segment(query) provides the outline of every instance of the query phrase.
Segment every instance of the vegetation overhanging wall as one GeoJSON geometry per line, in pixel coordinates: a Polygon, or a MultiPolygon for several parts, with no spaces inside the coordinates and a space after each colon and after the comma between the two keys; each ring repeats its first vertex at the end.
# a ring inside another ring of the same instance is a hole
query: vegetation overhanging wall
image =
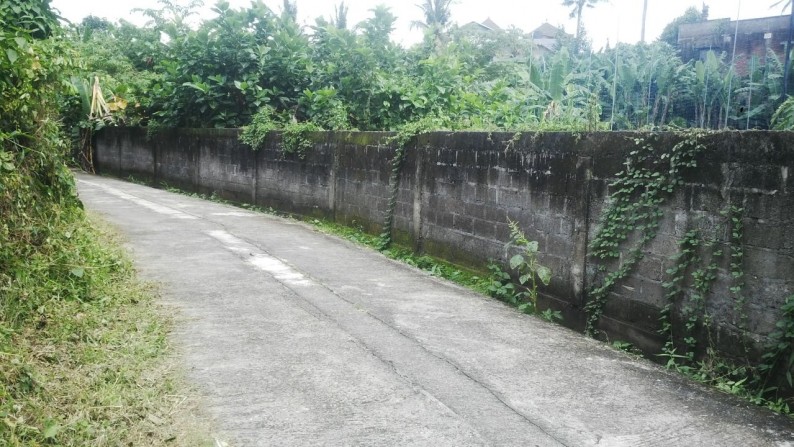
{"type": "MultiPolygon", "coordinates": [[[[504,260],[510,256],[508,220],[517,221],[529,239],[540,242],[540,260],[555,272],[550,286],[543,290],[544,304],[564,310],[567,325],[585,328],[584,310],[595,286],[627,260],[628,251],[609,263],[592,256],[591,243],[604,223],[602,217],[618,184],[616,174],[627,171],[627,159],[636,158],[637,147],[671,148],[683,138],[677,134],[599,133],[436,133],[421,135],[409,148],[401,169],[393,220],[396,239],[419,251],[482,269],[489,259],[504,260]]],[[[709,318],[718,350],[736,357],[759,354],[761,344],[774,327],[786,298],[794,293],[794,181],[794,134],[775,132],[726,132],[703,135],[702,150],[691,154],[697,166],[681,170],[682,179],[662,204],[649,242],[636,247],[640,259],[605,293],[596,328],[611,337],[627,340],[650,352],[658,352],[666,339],[660,332],[660,315],[671,302],[684,310],[671,317],[684,320],[696,310],[709,318]],[[692,250],[698,260],[708,260],[709,298],[697,302],[698,284],[670,277],[680,270],[698,277],[695,263],[684,264],[681,255],[695,235],[703,242],[692,250]],[[736,299],[737,273],[741,274],[741,306],[736,299]],[[750,349],[738,349],[749,341],[750,349]]],[[[303,157],[282,152],[279,134],[273,133],[259,152],[238,142],[239,130],[170,130],[148,139],[145,130],[134,128],[107,128],[97,138],[95,159],[100,173],[139,178],[303,215],[323,217],[378,233],[391,198],[390,175],[395,149],[389,145],[390,133],[334,132],[313,134],[314,148],[303,157]]]]}

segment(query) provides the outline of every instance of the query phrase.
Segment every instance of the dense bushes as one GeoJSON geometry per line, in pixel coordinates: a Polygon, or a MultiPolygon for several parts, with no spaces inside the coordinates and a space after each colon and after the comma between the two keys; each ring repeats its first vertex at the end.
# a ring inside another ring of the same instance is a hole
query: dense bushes
{"type": "Polygon", "coordinates": [[[86,62],[85,78],[100,74],[104,87],[135,105],[118,114],[131,123],[151,123],[153,127],[238,127],[246,125],[263,106],[270,106],[277,116],[299,121],[312,121],[324,128],[353,128],[363,130],[393,130],[427,116],[441,117],[453,128],[489,130],[576,130],[657,128],[662,126],[712,128],[768,128],[775,109],[781,101],[782,65],[774,53],[747,62],[748,73],[739,75],[727,55],[709,52],[702,61],[682,62],[676,49],[661,40],[650,44],[625,45],[596,52],[569,36],[560,35],[561,48],[544,56],[528,35],[517,29],[488,31],[440,24],[425,27],[425,41],[409,50],[393,44],[389,37],[396,19],[385,6],[374,7],[369,18],[348,30],[345,16],[330,21],[320,18],[309,30],[296,24],[293,12],[276,14],[260,1],[237,11],[221,0],[214,8],[216,16],[192,29],[185,24],[192,10],[163,0],[161,9],[143,11],[153,20],[148,27],[137,27],[125,22],[115,25],[89,18],[70,32],[86,62]]]}

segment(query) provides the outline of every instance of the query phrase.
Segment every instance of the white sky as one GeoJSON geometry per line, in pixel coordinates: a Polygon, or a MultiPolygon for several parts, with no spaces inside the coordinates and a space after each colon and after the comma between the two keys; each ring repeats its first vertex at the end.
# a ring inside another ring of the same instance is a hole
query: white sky
{"type": "MultiPolygon", "coordinates": [[[[452,20],[460,24],[476,21],[483,21],[489,17],[502,27],[515,26],[529,32],[546,21],[556,26],[563,26],[572,35],[575,31],[575,19],[569,19],[568,9],[560,6],[561,0],[453,0],[452,11],[452,20]]],[[[743,19],[781,15],[781,7],[770,8],[778,0],[649,0],[646,40],[651,41],[657,38],[666,24],[682,14],[690,5],[700,9],[703,3],[710,6],[710,19],[725,18],[736,18],[738,12],[743,19]]],[[[613,45],[617,41],[634,43],[640,40],[643,0],[609,0],[585,11],[584,24],[595,50],[602,48],[609,40],[613,45]]],[[[145,20],[141,15],[129,12],[134,8],[158,8],[157,0],[129,0],[116,2],[105,0],[53,0],[51,4],[68,20],[78,22],[89,14],[115,21],[122,18],[139,25],[145,24],[145,20]]],[[[415,5],[422,0],[345,0],[349,10],[347,23],[351,26],[370,16],[369,10],[378,4],[386,4],[398,18],[395,31],[392,35],[393,40],[408,45],[421,40],[421,30],[411,30],[409,25],[412,20],[423,20],[422,11],[415,5]]],[[[317,16],[331,17],[338,0],[297,0],[300,22],[306,25],[313,25],[317,16]]],[[[214,15],[209,10],[216,0],[205,0],[205,5],[202,11],[202,18],[210,18],[214,15]]],[[[239,8],[250,5],[250,0],[229,0],[232,7],[239,8]]],[[[280,12],[282,0],[264,0],[276,12],[280,12]]]]}

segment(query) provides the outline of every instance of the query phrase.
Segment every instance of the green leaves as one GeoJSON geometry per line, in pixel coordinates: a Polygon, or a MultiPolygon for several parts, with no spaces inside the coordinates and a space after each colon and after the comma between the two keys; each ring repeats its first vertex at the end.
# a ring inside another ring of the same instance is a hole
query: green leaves
{"type": "Polygon", "coordinates": [[[10,63],[13,64],[18,60],[19,56],[15,49],[7,48],[5,51],[7,56],[10,63]]]}
{"type": "Polygon", "coordinates": [[[771,119],[772,128],[776,130],[794,130],[794,97],[789,96],[777,109],[771,119]]]}
{"type": "Polygon", "coordinates": [[[782,312],[780,320],[776,323],[776,328],[769,336],[769,341],[765,352],[762,358],[763,362],[759,367],[764,380],[764,385],[778,374],[782,373],[785,377],[790,389],[794,388],[794,381],[792,381],[792,368],[794,368],[794,295],[787,297],[781,309],[782,312]]]}
{"type": "MultiPolygon", "coordinates": [[[[683,171],[692,167],[695,157],[705,148],[700,142],[701,132],[693,131],[682,135],[682,139],[671,148],[658,149],[643,138],[631,138],[637,148],[631,151],[624,164],[626,169],[616,174],[617,179],[609,186],[613,191],[609,198],[609,204],[602,215],[600,227],[590,244],[591,256],[602,260],[623,259],[620,267],[609,273],[591,287],[585,309],[588,314],[586,333],[594,336],[597,332],[597,325],[611,290],[617,282],[628,275],[632,268],[643,258],[643,248],[655,238],[663,215],[661,207],[682,183],[683,171]],[[634,241],[633,247],[621,250],[626,241],[634,241]]],[[[669,283],[676,293],[679,281],[675,279],[669,283]]],[[[692,248],[682,246],[683,251],[692,248]]]]}
{"type": "Polygon", "coordinates": [[[192,88],[206,94],[210,91],[208,85],[203,83],[186,82],[181,85],[192,88]]]}
{"type": "MultiPolygon", "coordinates": [[[[0,148],[0,171],[10,172],[15,170],[14,157],[12,153],[6,152],[0,148]]],[[[0,142],[2,142],[3,138],[0,138],[0,142]]]]}
{"type": "Polygon", "coordinates": [[[42,432],[42,438],[49,440],[54,440],[63,427],[59,424],[51,420],[46,422],[44,430],[42,432]]]}
{"type": "Polygon", "coordinates": [[[550,268],[543,266],[538,265],[537,268],[536,273],[538,277],[544,285],[549,285],[552,277],[552,272],[550,268]]]}
{"type": "Polygon", "coordinates": [[[510,268],[515,270],[525,262],[524,257],[520,254],[513,256],[510,260],[509,265],[510,263],[510,268]]]}
{"type": "MultiPolygon", "coordinates": [[[[518,281],[520,285],[526,287],[526,291],[515,293],[509,299],[519,302],[521,297],[525,297],[529,301],[518,307],[523,311],[530,310],[534,313],[540,313],[537,307],[538,285],[538,279],[543,285],[547,285],[551,282],[552,273],[551,269],[540,264],[537,257],[538,253],[539,245],[537,241],[529,241],[524,234],[519,228],[517,223],[513,221],[509,221],[512,243],[521,250],[521,253],[512,256],[509,262],[510,269],[515,271],[518,275],[518,281]]],[[[509,281],[510,276],[506,275],[506,279],[509,281]]]]}

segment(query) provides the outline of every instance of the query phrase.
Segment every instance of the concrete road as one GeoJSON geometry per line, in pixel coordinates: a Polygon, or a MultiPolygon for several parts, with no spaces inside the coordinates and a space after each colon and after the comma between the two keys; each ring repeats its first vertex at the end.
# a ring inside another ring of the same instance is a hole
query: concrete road
{"type": "Polygon", "coordinates": [[[102,177],[78,175],[80,194],[87,208],[97,211],[122,230],[142,276],[161,282],[165,300],[176,305],[183,318],[174,337],[185,359],[189,377],[200,389],[224,441],[233,446],[342,446],[794,446],[794,423],[725,395],[695,385],[647,361],[630,357],[571,331],[522,314],[502,304],[390,260],[380,254],[318,231],[304,224],[102,177]]]}

